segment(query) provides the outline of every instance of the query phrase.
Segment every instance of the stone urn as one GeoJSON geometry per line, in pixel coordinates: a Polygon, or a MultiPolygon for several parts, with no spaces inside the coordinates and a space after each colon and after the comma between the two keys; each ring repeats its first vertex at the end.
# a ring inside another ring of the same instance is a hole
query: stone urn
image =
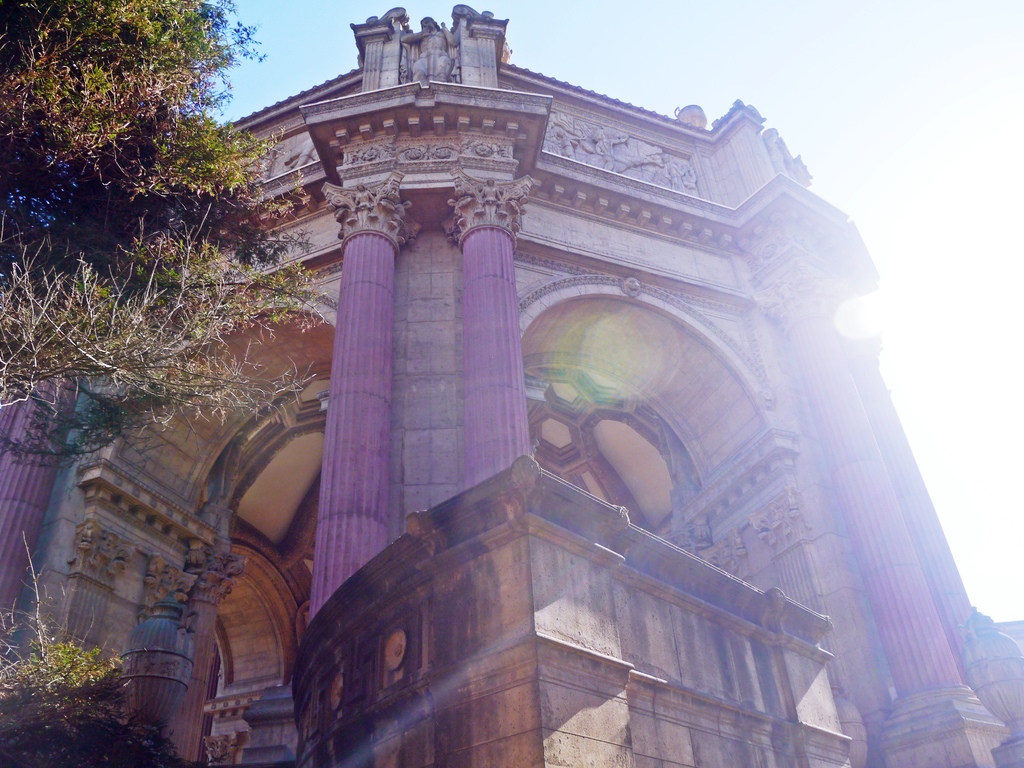
{"type": "Polygon", "coordinates": [[[967,682],[987,709],[1006,724],[1011,730],[1010,742],[1024,739],[1024,654],[1014,640],[997,629],[992,619],[975,609],[965,625],[966,635],[963,652],[967,682]]]}
{"type": "Polygon", "coordinates": [[[152,615],[138,624],[130,635],[127,648],[122,654],[122,676],[126,681],[126,693],[129,710],[139,720],[148,724],[162,726],[176,713],[183,701],[192,672],[194,653],[194,645],[191,637],[181,625],[183,606],[171,597],[155,603],[152,615]]]}

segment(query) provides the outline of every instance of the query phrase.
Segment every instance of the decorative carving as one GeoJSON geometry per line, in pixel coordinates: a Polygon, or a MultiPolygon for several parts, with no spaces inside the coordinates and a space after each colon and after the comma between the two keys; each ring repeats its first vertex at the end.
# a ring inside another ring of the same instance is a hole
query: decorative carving
{"type": "Polygon", "coordinates": [[[656,146],[606,127],[561,113],[555,113],[545,138],[544,150],[576,161],[690,194],[697,193],[697,175],[689,161],[675,156],[656,146]]]}
{"type": "Polygon", "coordinates": [[[774,632],[784,632],[784,615],[786,611],[787,598],[782,590],[777,587],[771,587],[764,592],[765,602],[765,608],[762,615],[761,624],[767,629],[774,632]]]}
{"type": "Polygon", "coordinates": [[[709,548],[713,546],[712,530],[708,516],[704,515],[685,525],[674,537],[675,544],[692,553],[696,553],[709,548]]]}
{"type": "Polygon", "coordinates": [[[306,166],[317,161],[318,159],[312,138],[308,133],[301,133],[285,139],[273,148],[267,156],[267,167],[264,178],[269,180],[306,166]]]}
{"type": "Polygon", "coordinates": [[[88,518],[76,527],[76,555],[68,561],[72,575],[82,574],[97,580],[107,582],[112,580],[124,572],[133,551],[131,547],[124,544],[120,536],[103,528],[93,518],[88,518]]]}
{"type": "Polygon", "coordinates": [[[513,159],[513,145],[491,140],[468,139],[465,143],[462,150],[463,154],[473,156],[480,158],[496,158],[509,160],[513,159]]]}
{"type": "Polygon", "coordinates": [[[408,240],[414,239],[419,230],[419,225],[411,220],[405,213],[412,203],[400,201],[399,190],[403,174],[394,172],[382,183],[371,186],[360,184],[350,190],[325,182],[323,189],[327,202],[335,211],[335,218],[342,225],[338,237],[344,239],[357,232],[377,232],[389,238],[398,249],[408,240]]]}
{"type": "Polygon", "coordinates": [[[800,156],[793,157],[777,129],[772,128],[764,131],[762,137],[773,168],[777,173],[781,173],[791,178],[806,187],[810,186],[812,177],[800,156]]]}
{"type": "Polygon", "coordinates": [[[401,79],[402,83],[419,82],[421,86],[426,87],[430,81],[447,82],[460,82],[458,59],[458,47],[455,35],[443,23],[439,26],[430,16],[421,20],[421,32],[402,35],[403,60],[411,62],[411,66],[402,68],[401,79]]]}
{"type": "Polygon", "coordinates": [[[381,162],[387,162],[395,160],[395,146],[391,143],[373,143],[369,144],[358,144],[345,147],[343,154],[343,166],[381,162]]]}
{"type": "Polygon", "coordinates": [[[233,764],[238,747],[238,732],[204,737],[207,763],[211,765],[220,764],[233,764]]]}
{"type": "Polygon", "coordinates": [[[754,296],[758,305],[766,314],[779,320],[787,327],[799,320],[814,316],[823,316],[831,317],[840,300],[841,294],[837,284],[818,274],[804,261],[798,259],[789,271],[780,277],[766,290],[754,296]]]}
{"type": "Polygon", "coordinates": [[[467,233],[476,227],[485,226],[501,227],[515,236],[521,227],[521,216],[528,194],[536,182],[528,176],[509,182],[501,182],[491,179],[481,181],[473,178],[460,169],[455,169],[451,172],[455,180],[455,198],[448,201],[454,208],[454,216],[448,230],[451,237],[460,243],[467,233]]]}
{"type": "Polygon", "coordinates": [[[195,539],[189,542],[190,548],[186,555],[185,572],[191,574],[198,574],[202,572],[203,568],[213,553],[212,547],[206,545],[199,540],[195,539]]]}
{"type": "Polygon", "coordinates": [[[156,603],[171,595],[179,603],[186,603],[188,591],[196,578],[167,563],[159,554],[152,554],[149,559],[146,575],[144,577],[144,602],[139,614],[140,619],[144,619],[150,616],[156,603]]]}
{"type": "Polygon", "coordinates": [[[784,546],[809,529],[800,509],[800,493],[795,488],[787,487],[779,497],[771,502],[761,511],[752,515],[749,522],[759,538],[771,547],[784,546]]]}
{"type": "Polygon", "coordinates": [[[621,289],[624,294],[632,298],[636,298],[640,295],[642,287],[640,282],[637,278],[629,277],[623,280],[621,284],[621,289]]]}
{"type": "Polygon", "coordinates": [[[208,602],[215,605],[232,590],[236,577],[243,572],[246,562],[246,557],[232,554],[213,554],[206,561],[190,593],[190,598],[197,601],[208,602]]]}
{"type": "Polygon", "coordinates": [[[397,629],[390,633],[385,642],[384,651],[384,663],[387,670],[393,672],[399,668],[404,662],[407,645],[407,639],[406,632],[401,629],[397,629]]]}
{"type": "Polygon", "coordinates": [[[459,146],[453,142],[447,141],[442,143],[432,142],[427,142],[401,148],[397,153],[397,157],[400,162],[455,161],[460,151],[459,146]]]}
{"type": "Polygon", "coordinates": [[[746,571],[746,559],[748,554],[738,529],[734,529],[718,542],[711,547],[701,552],[701,557],[716,566],[738,577],[745,575],[746,571]]]}

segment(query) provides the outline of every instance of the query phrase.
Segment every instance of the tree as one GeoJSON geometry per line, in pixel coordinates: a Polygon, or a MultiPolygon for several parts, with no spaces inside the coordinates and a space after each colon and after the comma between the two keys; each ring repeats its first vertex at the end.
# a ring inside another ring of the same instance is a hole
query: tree
{"type": "Polygon", "coordinates": [[[277,268],[285,252],[295,245],[271,234],[264,222],[281,213],[281,203],[263,199],[259,180],[267,144],[216,120],[227,93],[225,74],[239,57],[253,55],[252,29],[233,23],[232,0],[7,0],[0,4],[0,299],[0,407],[32,398],[40,405],[28,436],[0,435],[0,452],[69,454],[90,451],[150,419],[166,419],[182,413],[224,414],[233,408],[263,405],[301,379],[301,372],[262,371],[244,345],[229,346],[225,340],[309,310],[315,299],[309,277],[297,268],[277,268]],[[77,394],[75,408],[60,405],[69,391],[77,394]]]}
{"type": "Polygon", "coordinates": [[[59,638],[47,621],[33,573],[33,583],[36,587],[36,611],[16,622],[13,614],[0,613],[0,765],[9,768],[53,768],[63,766],[122,768],[199,768],[194,764],[179,757],[170,741],[161,734],[161,728],[144,724],[130,716],[117,661],[103,658],[98,649],[86,650],[72,640],[59,638]]]}
{"type": "Polygon", "coordinates": [[[161,735],[159,727],[144,725],[125,715],[124,684],[115,662],[101,658],[97,650],[87,651],[66,640],[39,647],[29,656],[0,666],[0,764],[14,768],[52,768],[56,766],[123,768],[184,768],[194,764],[179,757],[170,741],[161,735]]]}

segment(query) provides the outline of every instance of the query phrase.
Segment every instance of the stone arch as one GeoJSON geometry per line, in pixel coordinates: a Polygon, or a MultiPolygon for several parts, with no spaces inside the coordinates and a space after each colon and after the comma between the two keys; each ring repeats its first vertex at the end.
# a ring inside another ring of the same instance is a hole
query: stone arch
{"type": "MultiPolygon", "coordinates": [[[[698,486],[708,481],[767,426],[767,417],[754,385],[706,334],[664,308],[626,296],[619,289],[573,295],[530,314],[523,338],[524,364],[528,376],[545,382],[542,408],[582,413],[598,405],[642,417],[640,409],[652,410],[682,444],[695,472],[698,486]],[[552,385],[558,382],[576,387],[579,398],[569,388],[563,398],[552,385]],[[586,381],[594,382],[587,391],[586,381]]],[[[672,509],[678,509],[679,476],[672,474],[672,509]]],[[[672,459],[663,444],[657,447],[671,470],[672,459]]],[[[619,473],[630,470],[627,458],[617,458],[619,473]]],[[[645,445],[634,436],[639,455],[645,445]]]]}
{"type": "MultiPolygon", "coordinates": [[[[176,417],[169,424],[147,426],[134,441],[121,440],[104,453],[146,485],[175,505],[188,509],[198,509],[204,500],[206,481],[215,463],[232,440],[251,425],[253,413],[249,412],[229,413],[224,420],[176,417]]],[[[242,332],[229,340],[229,346],[242,349],[251,343],[250,358],[267,372],[268,379],[292,367],[311,377],[312,382],[326,380],[332,359],[334,327],[327,322],[308,327],[292,322],[242,332]]]]}
{"type": "Polygon", "coordinates": [[[727,333],[705,312],[695,302],[655,286],[644,285],[634,278],[622,278],[610,275],[591,274],[562,277],[544,284],[521,296],[519,303],[521,332],[525,334],[530,325],[548,309],[563,302],[588,296],[617,298],[648,306],[672,317],[701,338],[746,385],[750,392],[758,392],[762,409],[770,410],[774,397],[765,368],[756,349],[749,349],[727,333]]]}
{"type": "Polygon", "coordinates": [[[230,685],[220,693],[257,692],[268,686],[284,683],[290,671],[290,658],[294,660],[294,642],[289,639],[290,632],[285,631],[288,625],[288,602],[279,590],[274,588],[275,571],[257,551],[248,548],[235,546],[234,552],[245,555],[247,562],[245,570],[237,580],[232,592],[224,598],[218,608],[218,622],[223,629],[221,653],[230,660],[230,685]]]}

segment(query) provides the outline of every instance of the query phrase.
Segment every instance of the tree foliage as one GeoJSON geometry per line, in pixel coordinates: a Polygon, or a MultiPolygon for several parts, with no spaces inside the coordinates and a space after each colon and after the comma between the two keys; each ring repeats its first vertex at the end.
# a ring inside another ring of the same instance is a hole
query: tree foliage
{"type": "Polygon", "coordinates": [[[33,398],[47,401],[42,412],[62,419],[38,419],[39,429],[19,444],[0,447],[24,452],[89,451],[144,421],[199,409],[215,414],[266,403],[302,375],[263,371],[244,348],[230,348],[224,341],[255,325],[270,327],[287,315],[313,306],[310,280],[298,269],[276,268],[291,244],[272,234],[265,223],[280,211],[261,195],[260,177],[266,144],[216,120],[227,93],[225,74],[240,56],[252,55],[251,29],[234,23],[231,0],[4,0],[0,5],[0,301],[0,405],[33,398]],[[70,389],[77,392],[77,408],[62,408],[47,394],[70,389]],[[71,428],[75,445],[55,447],[71,428]]]}
{"type": "Polygon", "coordinates": [[[87,650],[51,625],[49,617],[52,606],[41,598],[37,574],[29,562],[35,596],[33,613],[0,612],[0,765],[4,768],[101,768],[199,768],[198,764],[180,758],[171,742],[161,732],[161,728],[141,723],[132,717],[117,660],[103,657],[99,649],[87,650]]]}
{"type": "Polygon", "coordinates": [[[0,664],[0,764],[14,768],[56,768],[60,766],[123,768],[184,768],[193,764],[180,758],[171,743],[161,735],[159,728],[138,723],[125,715],[124,685],[115,662],[103,659],[97,650],[87,651],[70,642],[49,642],[35,647],[27,657],[0,664]]]}

